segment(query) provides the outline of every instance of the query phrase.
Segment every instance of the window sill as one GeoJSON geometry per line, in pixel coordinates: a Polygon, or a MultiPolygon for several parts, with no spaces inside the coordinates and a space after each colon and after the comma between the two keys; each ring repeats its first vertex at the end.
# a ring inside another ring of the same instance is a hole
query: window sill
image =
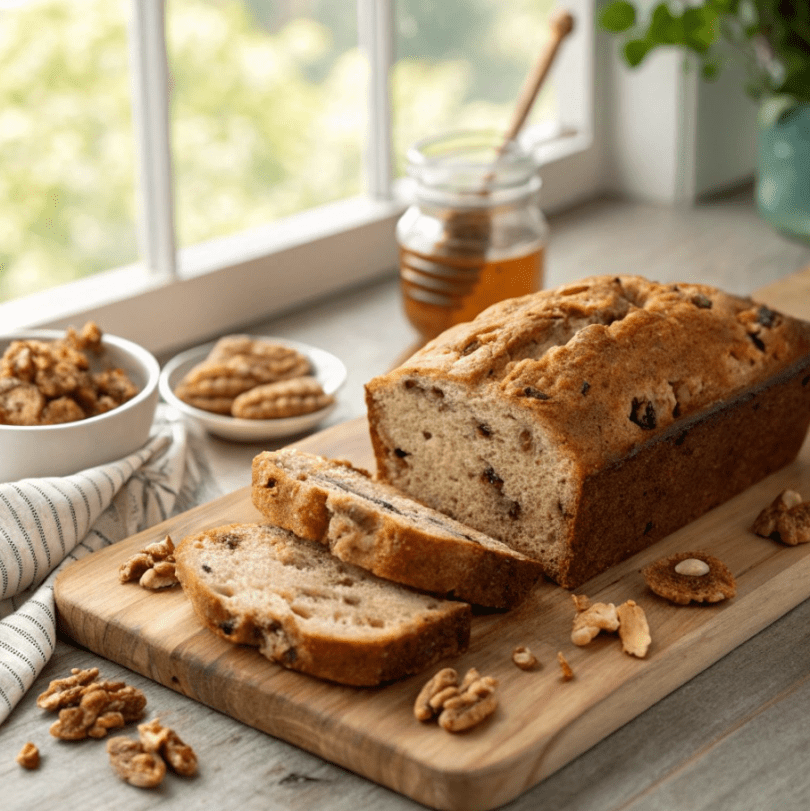
{"type": "Polygon", "coordinates": [[[0,304],[0,316],[5,332],[32,327],[62,328],[92,318],[104,329],[140,343],[157,354],[281,312],[292,307],[394,271],[397,259],[393,235],[395,223],[404,207],[402,203],[355,199],[329,205],[268,226],[180,250],[177,277],[162,277],[137,264],[101,273],[51,290],[0,304]]]}

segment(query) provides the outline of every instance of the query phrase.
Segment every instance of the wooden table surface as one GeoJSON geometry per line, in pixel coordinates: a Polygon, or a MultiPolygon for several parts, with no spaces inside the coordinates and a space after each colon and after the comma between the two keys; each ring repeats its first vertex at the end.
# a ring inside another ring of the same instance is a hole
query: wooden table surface
{"type": "MultiPolygon", "coordinates": [[[[418,809],[417,803],[295,747],[252,728],[61,639],[49,665],[0,730],[0,809],[114,808],[129,811],[144,809],[281,809],[285,810],[418,809]],[[34,703],[51,679],[65,676],[74,667],[98,666],[107,678],[122,678],[146,692],[150,709],[181,733],[197,752],[202,767],[197,777],[167,779],[157,791],[125,786],[110,771],[102,742],[59,742],[47,735],[49,720],[34,703]],[[26,740],[36,741],[44,754],[41,769],[28,773],[13,759],[26,740]]],[[[515,811],[545,808],[563,811],[734,811],[769,809],[805,811],[810,805],[810,773],[805,762],[810,740],[810,601],[806,601],[507,806],[515,811]]],[[[557,283],[598,271],[602,259],[608,273],[622,267],[643,272],[631,262],[646,244],[649,258],[669,252],[671,263],[660,257],[651,276],[664,280],[700,278],[725,287],[736,266],[743,279],[734,292],[759,290],[757,296],[774,307],[810,318],[810,249],[773,234],[751,214],[750,205],[735,200],[684,213],[616,203],[588,209],[578,221],[569,215],[551,223],[560,251],[552,261],[549,283],[557,283]],[[713,230],[717,241],[687,257],[679,248],[688,236],[713,230]],[[618,223],[643,235],[623,247],[613,235],[618,223]],[[603,255],[604,239],[613,239],[611,256],[603,255]]],[[[332,423],[358,416],[362,407],[362,381],[383,370],[413,337],[400,312],[396,281],[390,280],[258,327],[261,331],[320,344],[339,353],[350,368],[350,382],[332,423]]],[[[205,436],[203,442],[209,464],[212,493],[227,493],[248,483],[250,461],[260,445],[234,445],[205,436]]]]}

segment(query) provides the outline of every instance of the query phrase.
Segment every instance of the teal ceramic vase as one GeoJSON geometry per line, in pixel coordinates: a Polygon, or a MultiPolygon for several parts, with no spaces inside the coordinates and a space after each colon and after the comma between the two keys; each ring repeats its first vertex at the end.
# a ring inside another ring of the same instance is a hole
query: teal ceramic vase
{"type": "Polygon", "coordinates": [[[810,242],[810,103],[798,103],[788,97],[775,97],[763,103],[759,112],[758,157],[756,192],[757,205],[761,214],[773,227],[790,236],[810,242]]]}

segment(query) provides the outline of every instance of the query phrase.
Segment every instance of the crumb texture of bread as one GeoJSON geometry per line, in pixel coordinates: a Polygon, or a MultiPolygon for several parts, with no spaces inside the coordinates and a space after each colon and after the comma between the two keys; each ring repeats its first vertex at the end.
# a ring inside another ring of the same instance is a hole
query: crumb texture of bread
{"type": "Polygon", "coordinates": [[[258,524],[231,524],[188,536],[176,548],[177,575],[198,617],[210,630],[230,642],[254,646],[269,659],[285,667],[339,683],[356,686],[373,686],[419,672],[441,659],[465,651],[469,643],[471,612],[469,604],[438,599],[381,579],[360,568],[343,563],[321,544],[300,538],[281,528],[258,524]]]}
{"type": "Polygon", "coordinates": [[[332,460],[291,449],[263,452],[254,458],[252,469],[252,502],[270,522],[304,537],[328,545],[332,553],[343,561],[360,566],[381,577],[442,596],[494,608],[512,608],[524,599],[542,576],[541,564],[487,535],[407,497],[388,484],[372,480],[369,473],[341,460],[332,460]]]}
{"type": "Polygon", "coordinates": [[[810,324],[702,284],[658,284],[637,276],[597,277],[493,305],[471,322],[448,329],[396,369],[371,380],[366,387],[368,418],[379,477],[419,500],[541,561],[547,576],[570,589],[706,512],[796,458],[810,421],[810,324]]]}

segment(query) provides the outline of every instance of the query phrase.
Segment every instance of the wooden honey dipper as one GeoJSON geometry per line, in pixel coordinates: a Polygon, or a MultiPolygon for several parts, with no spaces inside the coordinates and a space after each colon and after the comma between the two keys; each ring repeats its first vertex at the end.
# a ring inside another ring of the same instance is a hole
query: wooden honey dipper
{"type": "Polygon", "coordinates": [[[504,150],[508,144],[516,138],[523,126],[530,112],[536,98],[543,85],[563,41],[573,31],[574,21],[572,14],[567,10],[560,10],[552,15],[549,19],[549,25],[551,32],[551,36],[525,81],[518,98],[511,123],[506,132],[500,152],[504,150]]]}

